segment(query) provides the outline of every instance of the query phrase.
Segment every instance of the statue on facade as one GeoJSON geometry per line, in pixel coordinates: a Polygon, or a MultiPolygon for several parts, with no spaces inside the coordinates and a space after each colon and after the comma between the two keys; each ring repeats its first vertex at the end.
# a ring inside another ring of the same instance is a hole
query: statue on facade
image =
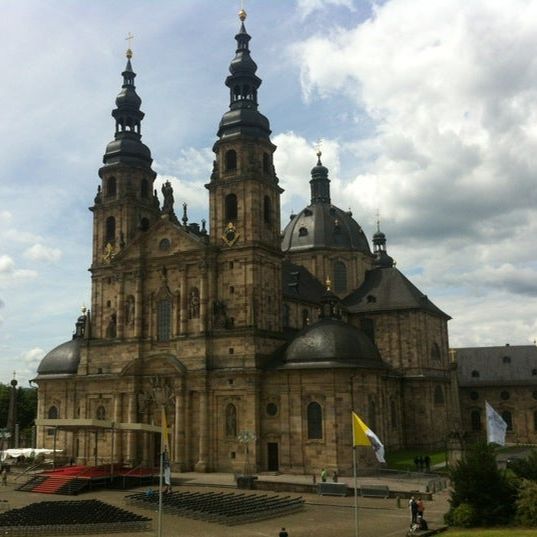
{"type": "Polygon", "coordinates": [[[199,292],[197,288],[193,288],[190,293],[189,302],[189,318],[193,319],[195,318],[199,318],[200,314],[200,303],[199,292]]]}

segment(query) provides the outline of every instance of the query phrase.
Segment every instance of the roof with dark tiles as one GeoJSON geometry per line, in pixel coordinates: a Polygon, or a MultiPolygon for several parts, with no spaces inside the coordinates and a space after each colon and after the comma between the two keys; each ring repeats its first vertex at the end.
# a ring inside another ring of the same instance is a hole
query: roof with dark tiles
{"type": "Polygon", "coordinates": [[[304,267],[285,260],[282,265],[282,283],[284,298],[310,302],[315,304],[320,303],[321,298],[326,290],[324,285],[304,267]]]}

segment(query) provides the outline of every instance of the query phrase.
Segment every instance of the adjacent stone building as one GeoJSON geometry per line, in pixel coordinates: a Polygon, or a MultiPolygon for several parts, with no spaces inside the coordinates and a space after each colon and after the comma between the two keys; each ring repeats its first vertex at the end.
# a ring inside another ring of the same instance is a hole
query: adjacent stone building
{"type": "MultiPolygon", "coordinates": [[[[321,162],[321,152],[310,176],[311,204],[290,219],[282,234],[280,219],[281,189],[274,165],[269,120],[258,111],[258,69],[251,56],[242,11],[236,51],[225,82],[230,94],[229,108],[220,121],[214,146],[215,160],[208,184],[208,224],[189,222],[186,204],[177,211],[170,183],[162,185],[163,204],[154,189],[155,176],[150,150],[141,142],[142,102],[136,92],[130,52],[113,115],[115,122],[114,140],[108,144],[99,173],[100,181],[93,206],[92,307],[78,319],[73,339],[50,351],[41,362],[36,380],[39,387],[38,442],[44,448],[55,443],[80,463],[95,464],[112,461],[150,465],[158,459],[161,410],[164,406],[171,433],[170,457],[175,470],[317,472],[321,467],[347,474],[352,468],[351,409],[355,409],[391,450],[415,447],[423,450],[443,447],[458,418],[456,386],[449,363],[447,317],[398,270],[386,250],[386,236],[377,228],[371,250],[366,235],[351,214],[331,204],[329,171],[321,162]]],[[[370,449],[360,448],[361,465],[375,463],[370,449]]]]}

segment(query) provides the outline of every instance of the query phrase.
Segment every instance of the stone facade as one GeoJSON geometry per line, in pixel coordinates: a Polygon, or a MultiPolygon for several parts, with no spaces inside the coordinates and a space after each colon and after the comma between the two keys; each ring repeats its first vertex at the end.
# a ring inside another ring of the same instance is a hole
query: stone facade
{"type": "MultiPolygon", "coordinates": [[[[161,425],[161,404],[171,431],[170,456],[175,470],[318,472],[322,467],[350,474],[352,466],[351,410],[356,410],[385,443],[387,449],[443,447],[457,415],[448,355],[447,316],[432,304],[391,265],[380,264],[386,251],[372,253],[359,225],[347,214],[330,205],[327,172],[320,162],[312,171],[312,205],[334,228],[323,243],[294,248],[292,237],[281,247],[280,188],[273,164],[274,145],[270,142],[268,120],[257,111],[257,89],[260,84],[248,47],[249,37],[243,25],[237,36],[238,48],[226,83],[230,89],[230,109],[221,120],[208,192],[209,227],[189,222],[186,205],[178,219],[170,184],[163,185],[163,207],[155,194],[149,149],[140,142],[140,100],[134,92],[134,76],[129,57],[122,90],[117,100],[115,140],[107,147],[94,206],[91,308],[79,320],[74,341],[48,353],[38,369],[39,420],[70,420],[76,425],[68,430],[38,427],[39,447],[51,447],[54,442],[81,463],[98,464],[113,460],[131,465],[157,463],[159,452],[159,434],[133,430],[101,431],[75,426],[86,419],[109,420],[116,423],[161,425]],[[292,362],[289,343],[321,332],[330,339],[330,318],[348,334],[359,329],[376,353],[366,356],[365,347],[324,349],[325,341],[318,341],[309,357],[292,362]],[[369,275],[381,275],[375,292],[384,293],[384,273],[407,290],[402,299],[376,310],[368,310],[371,294],[364,297],[353,294],[367,284],[369,275]],[[335,281],[335,293],[326,288],[326,279],[335,281]],[[331,307],[323,314],[323,300],[331,307]],[[362,237],[357,244],[354,229],[362,237]],[[246,443],[244,430],[252,434],[246,443]]],[[[360,465],[376,464],[372,449],[359,448],[360,465]]]]}

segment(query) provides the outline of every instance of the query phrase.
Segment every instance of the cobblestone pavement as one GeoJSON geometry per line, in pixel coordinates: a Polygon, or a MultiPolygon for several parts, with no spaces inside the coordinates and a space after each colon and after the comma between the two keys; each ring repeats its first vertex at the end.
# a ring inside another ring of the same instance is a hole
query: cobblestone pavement
{"type": "MultiPolygon", "coordinates": [[[[290,537],[310,537],[354,536],[354,513],[352,497],[322,497],[315,494],[288,494],[292,496],[302,496],[306,502],[305,511],[273,519],[230,527],[166,514],[163,515],[163,537],[277,537],[280,527],[286,527],[290,537]]],[[[407,501],[402,499],[400,509],[394,499],[359,498],[359,537],[405,537],[409,522],[407,501]]],[[[89,499],[94,498],[153,518],[154,533],[144,532],[137,533],[142,537],[156,535],[157,523],[157,513],[125,504],[125,497],[131,491],[101,490],[80,495],[78,499],[89,499]]],[[[22,507],[34,502],[72,500],[77,498],[54,495],[39,494],[17,491],[10,485],[0,488],[0,500],[8,500],[10,508],[22,507]]],[[[445,491],[435,495],[433,501],[426,502],[426,518],[432,528],[442,525],[442,517],[448,506],[447,499],[449,495],[445,491]]],[[[230,488],[209,487],[207,482],[203,487],[188,485],[177,487],[176,490],[206,491],[210,490],[231,492],[230,488]]],[[[116,533],[117,537],[127,537],[128,533],[116,533]]]]}

